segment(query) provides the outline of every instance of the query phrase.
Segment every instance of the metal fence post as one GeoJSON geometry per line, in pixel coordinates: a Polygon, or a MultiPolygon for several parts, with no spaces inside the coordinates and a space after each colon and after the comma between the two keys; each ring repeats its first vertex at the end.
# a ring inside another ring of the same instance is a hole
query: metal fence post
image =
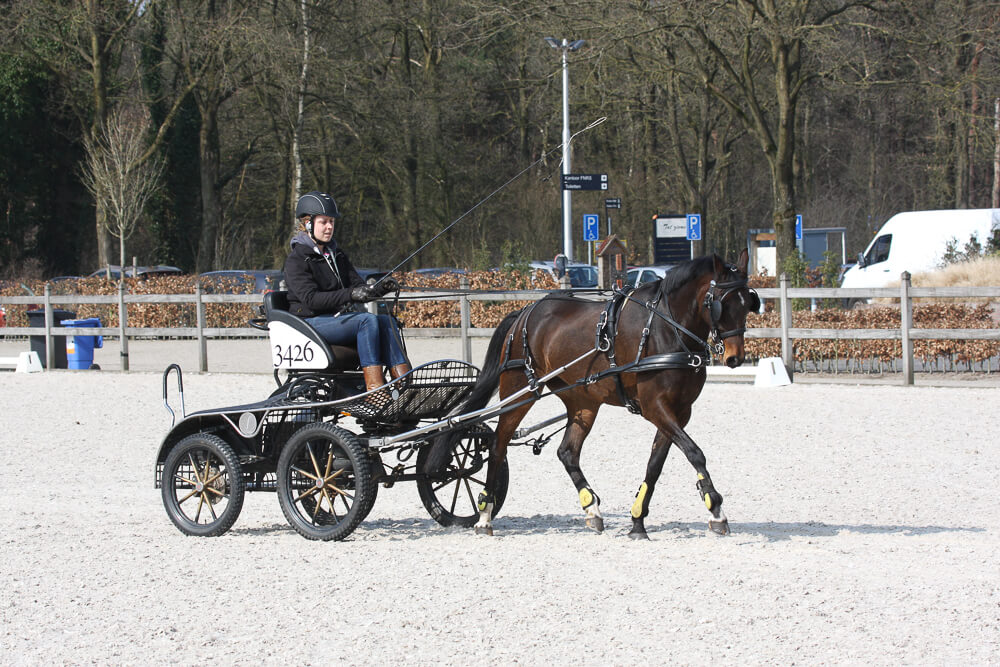
{"type": "Polygon", "coordinates": [[[900,309],[901,317],[901,346],[903,385],[914,385],[914,370],[913,343],[910,337],[910,331],[912,327],[912,314],[913,309],[912,302],[909,292],[911,284],[911,273],[904,271],[901,275],[900,309]]]}
{"type": "Polygon", "coordinates": [[[205,322],[205,305],[202,299],[202,289],[200,281],[195,283],[196,307],[196,319],[197,335],[199,354],[199,368],[200,372],[207,372],[207,343],[204,332],[205,322]]]}
{"type": "Polygon", "coordinates": [[[52,332],[52,328],[54,321],[54,317],[50,300],[51,292],[49,282],[44,285],[44,294],[43,298],[45,335],[46,357],[46,370],[52,370],[55,366],[55,356],[52,332]]]}
{"type": "Polygon", "coordinates": [[[129,363],[128,340],[126,331],[127,325],[127,311],[125,303],[125,285],[123,279],[119,281],[118,290],[119,338],[120,336],[120,355],[121,371],[129,371],[129,363]]]}
{"type": "Polygon", "coordinates": [[[788,296],[789,279],[786,273],[782,273],[779,278],[780,295],[779,297],[781,321],[781,355],[789,378],[792,379],[794,370],[794,359],[793,346],[789,334],[789,330],[792,324],[791,301],[788,296]]]}
{"type": "Polygon", "coordinates": [[[470,283],[468,277],[462,275],[459,280],[459,287],[463,294],[459,297],[460,309],[460,330],[462,353],[462,360],[467,363],[471,363],[472,354],[471,349],[470,326],[471,328],[471,314],[470,301],[467,292],[470,288],[470,283]]]}

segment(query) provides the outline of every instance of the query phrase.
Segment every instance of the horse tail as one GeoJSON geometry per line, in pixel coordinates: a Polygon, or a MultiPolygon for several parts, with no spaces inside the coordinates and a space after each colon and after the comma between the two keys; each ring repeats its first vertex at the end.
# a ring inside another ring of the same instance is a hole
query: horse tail
{"type": "MultiPolygon", "coordinates": [[[[500,375],[502,370],[501,357],[502,346],[509,331],[523,309],[508,314],[497,327],[489,344],[483,369],[464,402],[450,412],[449,415],[458,415],[484,408],[498,388],[500,375]]],[[[461,432],[447,431],[442,435],[434,436],[424,467],[424,471],[431,474],[445,469],[452,452],[452,446],[454,439],[461,436],[461,432]]]]}
{"type": "Polygon", "coordinates": [[[501,351],[506,338],[515,321],[521,315],[523,308],[508,314],[497,327],[489,343],[483,368],[475,384],[461,408],[459,413],[464,413],[484,408],[498,388],[502,366],[501,351]]]}

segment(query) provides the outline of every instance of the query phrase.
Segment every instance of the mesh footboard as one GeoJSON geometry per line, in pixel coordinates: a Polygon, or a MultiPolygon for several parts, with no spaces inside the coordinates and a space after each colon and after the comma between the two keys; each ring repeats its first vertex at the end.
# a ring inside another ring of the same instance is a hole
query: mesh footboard
{"type": "Polygon", "coordinates": [[[415,369],[406,375],[389,383],[384,387],[362,395],[344,405],[342,409],[361,421],[374,421],[389,424],[441,418],[464,399],[478,378],[479,369],[471,364],[456,360],[443,360],[429,363],[415,369]]]}

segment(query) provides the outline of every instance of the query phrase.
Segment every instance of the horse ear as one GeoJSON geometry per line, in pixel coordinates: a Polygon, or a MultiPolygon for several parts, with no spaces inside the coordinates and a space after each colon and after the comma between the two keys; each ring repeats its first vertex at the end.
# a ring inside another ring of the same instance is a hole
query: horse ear
{"type": "Polygon", "coordinates": [[[747,248],[743,248],[740,254],[736,264],[740,272],[746,275],[748,270],[749,254],[747,248]]]}
{"type": "Polygon", "coordinates": [[[727,264],[718,254],[713,254],[713,269],[716,276],[720,276],[725,274],[727,264]]]}

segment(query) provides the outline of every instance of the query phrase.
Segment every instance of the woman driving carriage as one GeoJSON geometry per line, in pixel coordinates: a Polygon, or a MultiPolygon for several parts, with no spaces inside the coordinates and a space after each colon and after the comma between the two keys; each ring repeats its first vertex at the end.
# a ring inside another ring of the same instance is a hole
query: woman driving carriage
{"type": "Polygon", "coordinates": [[[303,318],[330,344],[357,347],[366,387],[369,391],[385,384],[383,366],[388,366],[393,380],[410,371],[411,367],[404,353],[395,322],[389,315],[377,315],[366,312],[349,312],[350,303],[366,303],[399,289],[398,282],[389,276],[375,286],[366,285],[344,252],[333,239],[335,220],[341,216],[334,200],[329,194],[313,191],[302,196],[298,201],[295,215],[302,229],[291,239],[291,249],[284,266],[290,312],[303,318]]]}

